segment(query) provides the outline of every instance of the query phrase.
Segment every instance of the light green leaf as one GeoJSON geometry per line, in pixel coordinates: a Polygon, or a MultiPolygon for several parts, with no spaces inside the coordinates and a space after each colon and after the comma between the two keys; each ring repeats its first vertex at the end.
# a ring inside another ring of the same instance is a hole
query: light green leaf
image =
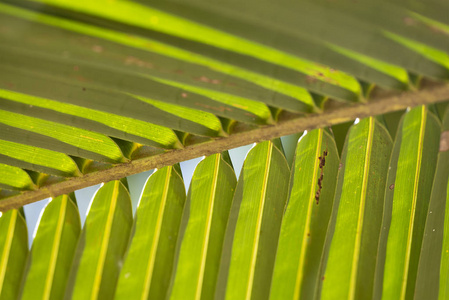
{"type": "Polygon", "coordinates": [[[282,223],[270,295],[270,299],[315,299],[318,287],[323,250],[327,229],[331,214],[335,190],[339,161],[338,153],[335,142],[329,133],[322,129],[318,129],[309,132],[301,138],[297,146],[291,181],[292,186],[288,202],[282,223]],[[321,160],[326,164],[321,166],[321,160]]]}
{"type": "Polygon", "coordinates": [[[441,34],[444,34],[449,35],[449,26],[443,23],[436,20],[434,20],[425,16],[412,11],[411,12],[410,10],[409,15],[415,19],[421,22],[428,27],[441,34]]]}
{"type": "Polygon", "coordinates": [[[348,134],[342,157],[335,200],[338,207],[335,226],[322,287],[321,299],[371,299],[373,295],[374,277],[379,237],[381,229],[384,193],[388,170],[388,164],[392,147],[392,141],[387,130],[374,118],[370,117],[362,120],[351,128],[348,134]]]}
{"type": "Polygon", "coordinates": [[[62,152],[76,156],[117,163],[126,161],[118,146],[108,137],[97,133],[45,120],[5,111],[0,109],[0,121],[1,125],[10,127],[9,131],[15,133],[13,135],[5,130],[0,131],[0,138],[8,140],[12,142],[23,142],[32,146],[36,146],[51,150],[62,152]],[[33,140],[33,136],[42,136],[37,140],[33,140]]]}
{"type": "MultiPolygon", "coordinates": [[[[98,111],[102,111],[107,114],[113,114],[128,118],[136,119],[145,122],[151,120],[152,123],[183,131],[201,135],[214,134],[210,129],[193,118],[193,121],[186,118],[181,114],[176,115],[165,111],[129,95],[119,91],[106,90],[95,87],[86,88],[82,81],[81,84],[74,82],[66,82],[57,77],[52,76],[44,73],[35,74],[22,71],[17,68],[1,67],[0,78],[12,84],[5,86],[5,90],[11,93],[23,93],[30,94],[34,97],[49,99],[55,99],[63,103],[70,104],[98,111]],[[52,89],[55,85],[59,86],[62,89],[52,89]]],[[[115,119],[107,120],[108,124],[115,119]]],[[[182,92],[180,96],[182,99],[182,92]]]]}
{"type": "Polygon", "coordinates": [[[3,188],[15,190],[36,189],[36,186],[27,172],[20,168],[0,163],[0,174],[3,174],[0,178],[0,188],[3,188]]]}
{"type": "MultiPolygon", "coordinates": [[[[406,47],[413,51],[415,51],[424,57],[446,68],[446,71],[449,71],[449,55],[448,53],[431,47],[427,45],[399,35],[395,34],[391,32],[385,31],[385,36],[406,47]]],[[[442,73],[442,77],[447,74],[442,73]]]]}
{"type": "Polygon", "coordinates": [[[63,176],[80,176],[81,173],[73,159],[66,154],[54,151],[3,140],[0,139],[0,162],[10,165],[48,174],[63,176]]]}
{"type": "MultiPolygon", "coordinates": [[[[390,164],[385,197],[384,219],[382,227],[389,228],[386,249],[384,271],[378,270],[383,277],[382,299],[412,299],[415,291],[415,284],[424,230],[432,186],[437,160],[437,155],[439,147],[440,125],[436,117],[428,111],[427,107],[421,106],[413,109],[403,117],[396,140],[390,164]],[[391,226],[389,223],[391,213],[391,226]]],[[[382,256],[382,249],[378,252],[382,256]]]]}
{"type": "MultiPolygon", "coordinates": [[[[21,34],[20,40],[7,34],[4,38],[9,40],[11,44],[16,43],[22,44],[30,40],[24,47],[44,47],[44,45],[34,43],[32,39],[39,36],[39,40],[51,39],[52,47],[45,48],[46,52],[54,51],[55,43],[59,42],[60,46],[64,49],[68,39],[72,49],[80,49],[80,54],[85,59],[86,55],[95,56],[94,60],[122,69],[124,68],[123,64],[117,63],[106,56],[112,47],[115,57],[122,54],[127,68],[137,66],[150,74],[155,71],[153,61],[157,62],[173,69],[173,74],[181,75],[186,72],[186,76],[175,76],[179,80],[186,80],[192,82],[188,74],[192,74],[197,85],[212,83],[211,87],[233,91],[235,86],[236,93],[246,95],[251,99],[255,98],[267,104],[276,105],[294,111],[310,110],[314,105],[312,97],[308,91],[294,84],[279,80],[270,76],[270,74],[265,75],[234,65],[196,53],[169,45],[150,38],[108,29],[54,16],[40,14],[38,19],[36,12],[6,5],[0,4],[0,7],[5,14],[0,20],[4,20],[9,25],[17,22],[21,23],[25,20],[32,22],[28,31],[21,34]],[[80,45],[73,36],[79,35],[90,36],[91,42],[90,48],[86,48],[85,44],[80,45]],[[55,27],[67,30],[62,33],[58,30],[51,30],[55,27]],[[97,52],[101,49],[108,49],[108,51],[103,51],[100,57],[97,52]],[[49,37],[50,31],[55,35],[49,37]],[[123,52],[134,55],[124,55],[123,52]],[[257,94],[254,90],[261,90],[257,94]],[[10,16],[17,16],[19,19],[10,16]]],[[[162,71],[155,74],[164,78],[172,74],[162,71]]]]}
{"type": "Polygon", "coordinates": [[[19,210],[13,209],[0,215],[0,299],[4,300],[17,299],[20,289],[20,285],[28,253],[28,234],[25,219],[19,210]]]}
{"type": "Polygon", "coordinates": [[[248,153],[237,184],[225,238],[224,251],[219,278],[219,284],[216,295],[220,298],[224,296],[228,299],[268,299],[271,282],[271,275],[274,265],[277,244],[285,202],[288,195],[289,180],[290,174],[287,162],[279,146],[279,141],[266,141],[257,145],[248,153]],[[226,292],[222,291],[226,285],[226,292]]]}
{"type": "Polygon", "coordinates": [[[152,105],[157,108],[170,114],[181,118],[186,119],[192,122],[196,122],[202,125],[205,129],[202,135],[209,136],[225,136],[226,134],[223,130],[221,126],[220,120],[214,115],[208,112],[201,111],[197,110],[191,108],[173,104],[138,96],[136,95],[131,95],[136,98],[152,105]]]}
{"type": "MultiPolygon", "coordinates": [[[[188,98],[190,92],[205,96],[218,102],[221,104],[219,107],[215,108],[215,113],[221,116],[240,121],[245,122],[259,124],[272,124],[273,122],[270,110],[267,106],[262,103],[241,97],[212,90],[211,89],[201,88],[172,81],[158,79],[155,80],[181,88],[187,92],[183,94],[188,98]]],[[[204,109],[199,103],[197,109],[204,109]]]]}
{"type": "Polygon", "coordinates": [[[186,196],[179,165],[175,165],[162,168],[151,175],[148,179],[141,197],[134,222],[133,234],[118,282],[115,299],[166,299],[167,292],[171,276],[177,238],[186,196]]]}
{"type": "MultiPolygon", "coordinates": [[[[80,61],[69,61],[65,58],[56,58],[32,50],[0,46],[0,54],[9,59],[2,62],[0,66],[6,70],[17,69],[26,76],[41,78],[47,77],[60,80],[64,83],[79,86],[80,91],[91,89],[134,96],[140,100],[151,99],[151,104],[156,107],[171,114],[181,117],[176,111],[182,110],[189,115],[195,115],[191,118],[185,117],[189,120],[195,120],[196,115],[201,117],[197,122],[212,129],[216,129],[210,119],[216,119],[215,113],[229,118],[229,114],[221,114],[220,109],[224,104],[192,92],[187,93],[178,87],[154,80],[147,76],[142,76],[127,72],[121,73],[106,66],[98,66],[80,61]],[[167,107],[173,110],[167,111],[167,107]]],[[[15,82],[8,81],[10,86],[15,87],[15,82]]],[[[233,109],[231,105],[227,105],[229,109],[233,109]]],[[[33,90],[40,89],[33,86],[33,90]]],[[[123,102],[122,98],[117,100],[123,102]]]]}
{"type": "Polygon", "coordinates": [[[80,219],[77,207],[73,200],[67,195],[63,195],[49,201],[40,220],[38,230],[33,242],[28,264],[29,264],[22,292],[21,299],[40,299],[44,300],[55,299],[53,300],[63,299],[65,290],[81,227],[80,219]]]}
{"type": "MultiPolygon", "coordinates": [[[[406,89],[409,84],[409,79],[406,70],[394,65],[390,64],[378,59],[338,46],[332,44],[328,44],[328,47],[334,51],[339,53],[363,64],[380,73],[385,77],[391,77],[387,79],[383,79],[382,76],[377,75],[378,78],[375,78],[373,74],[372,77],[364,78],[363,79],[369,80],[384,86],[387,88],[399,88],[406,89]],[[386,76],[383,74],[389,74],[386,76]]],[[[373,71],[370,72],[374,73],[373,71]]]]}
{"type": "Polygon", "coordinates": [[[111,181],[100,188],[95,195],[79,240],[74,260],[65,295],[65,299],[112,299],[115,292],[114,286],[116,286],[123,257],[127,247],[130,231],[132,224],[132,210],[130,197],[128,192],[120,181],[111,181]]]}
{"type": "MultiPolygon", "coordinates": [[[[320,94],[333,93],[333,99],[338,92],[325,85],[322,81],[333,84],[340,81],[335,79],[330,73],[344,71],[361,79],[392,88],[407,88],[408,78],[406,71],[396,66],[383,62],[376,64],[377,59],[361,54],[367,50],[342,48],[346,45],[338,46],[334,43],[327,43],[319,38],[325,35],[328,40],[333,36],[352,31],[350,35],[367,21],[362,18],[358,19],[353,18],[354,14],[335,20],[336,11],[333,15],[327,12],[332,4],[326,2],[319,5],[313,5],[321,1],[307,2],[288,2],[288,5],[280,5],[271,1],[263,1],[263,6],[256,2],[244,5],[237,1],[215,2],[211,3],[200,0],[177,5],[167,2],[159,2],[151,4],[160,9],[222,30],[255,42],[268,48],[283,51],[290,56],[303,58],[321,64],[319,70],[314,74],[307,73],[306,81],[296,80],[297,83],[320,94]],[[298,12],[307,12],[307,17],[298,18],[298,12]],[[326,69],[322,66],[332,66],[332,70],[326,69]],[[320,83],[314,86],[314,82],[320,83]]],[[[348,44],[352,47],[350,39],[339,37],[336,42],[348,44]]],[[[363,34],[373,39],[373,32],[363,34]]],[[[344,85],[346,89],[351,80],[347,80],[344,85]]],[[[338,5],[343,6],[341,0],[338,5]]],[[[297,68],[287,67],[297,70],[297,68]]],[[[365,7],[361,4],[357,5],[365,7]]],[[[281,63],[276,63],[285,66],[281,63]]]]}
{"type": "MultiPolygon", "coordinates": [[[[445,209],[444,232],[444,237],[442,250],[441,257],[440,273],[439,288],[439,299],[443,300],[447,298],[449,294],[449,236],[449,208],[447,204],[445,209]]],[[[446,191],[446,203],[449,203],[449,179],[448,181],[446,191]]]]}
{"type": "MultiPolygon", "coordinates": [[[[434,1],[426,5],[420,5],[407,1],[382,1],[378,2],[364,1],[355,5],[350,1],[342,1],[330,3],[324,0],[318,0],[311,3],[310,7],[319,6],[320,16],[309,11],[309,17],[298,21],[306,24],[301,30],[307,30],[311,36],[321,33],[320,39],[330,41],[334,44],[370,57],[390,64],[402,68],[401,73],[390,68],[386,69],[379,65],[373,66],[367,61],[363,61],[373,69],[382,69],[380,74],[387,74],[401,82],[405,71],[440,78],[448,78],[448,69],[444,57],[449,45],[444,34],[438,34],[438,27],[422,26],[418,20],[410,13],[410,9],[420,12],[437,9],[444,1],[434,1]],[[408,45],[392,38],[389,34],[411,42],[414,46],[408,45]],[[383,45],[377,48],[376,45],[383,45]],[[352,32],[348,36],[348,31],[352,32]]],[[[351,74],[364,75],[371,82],[385,86],[375,80],[382,77],[365,68],[361,74],[353,69],[346,71],[351,74]]]]}
{"type": "Polygon", "coordinates": [[[448,232],[449,228],[449,195],[448,191],[449,185],[449,110],[447,110],[443,121],[442,132],[440,138],[440,147],[438,155],[437,167],[434,180],[426,222],[418,270],[415,293],[415,299],[425,299],[432,300],[448,298],[449,294],[448,276],[449,272],[449,236],[448,232]]]}
{"type": "Polygon", "coordinates": [[[71,126],[76,126],[83,129],[94,131],[110,136],[147,145],[166,148],[181,148],[182,146],[173,131],[167,128],[138,120],[113,114],[87,108],[77,105],[63,103],[56,101],[6,90],[0,90],[0,97],[10,100],[0,100],[0,108],[8,111],[15,112],[71,126]]]}
{"type": "Polygon", "coordinates": [[[67,1],[44,1],[58,7],[91,14],[118,22],[122,22],[138,27],[197,42],[198,46],[205,44],[225,50],[232,55],[233,52],[246,56],[252,57],[262,61],[294,70],[304,78],[308,76],[315,76],[316,80],[320,82],[321,86],[328,86],[328,89],[342,88],[356,99],[360,92],[360,86],[356,80],[349,75],[339,71],[329,72],[329,67],[319,65],[311,61],[250,40],[209,26],[205,26],[200,23],[178,15],[138,3],[122,1],[116,3],[112,6],[100,1],[93,2],[83,1],[75,3],[67,1]],[[327,75],[322,77],[316,76],[317,72],[327,75]]]}
{"type": "Polygon", "coordinates": [[[226,226],[237,181],[233,169],[221,154],[216,154],[206,158],[198,164],[193,175],[189,191],[184,218],[188,218],[188,223],[182,238],[176,273],[170,299],[213,299],[214,295],[226,226]]]}

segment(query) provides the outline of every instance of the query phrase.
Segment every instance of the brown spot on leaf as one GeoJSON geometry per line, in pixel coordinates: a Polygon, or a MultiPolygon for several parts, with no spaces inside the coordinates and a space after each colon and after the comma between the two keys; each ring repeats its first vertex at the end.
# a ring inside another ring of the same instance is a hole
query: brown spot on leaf
{"type": "Polygon", "coordinates": [[[408,26],[411,26],[416,24],[416,20],[410,17],[404,17],[403,20],[404,24],[408,26]]]}
{"type": "Polygon", "coordinates": [[[444,152],[449,150],[449,131],[445,131],[441,133],[440,140],[439,150],[440,152],[444,152]]]}
{"type": "Polygon", "coordinates": [[[146,62],[137,58],[133,56],[127,56],[125,60],[125,64],[128,65],[137,65],[135,66],[150,68],[150,69],[154,67],[152,63],[146,62]]]}
{"type": "Polygon", "coordinates": [[[318,80],[314,77],[309,75],[307,76],[306,77],[306,82],[307,84],[311,84],[317,81],[318,80]]]}
{"type": "Polygon", "coordinates": [[[318,205],[319,204],[319,200],[321,191],[321,189],[318,189],[315,196],[316,204],[318,205]]]}
{"type": "Polygon", "coordinates": [[[390,190],[393,190],[395,185],[393,184],[392,183],[389,187],[390,190]]]}
{"type": "Polygon", "coordinates": [[[189,95],[187,93],[183,93],[180,95],[184,98],[185,98],[189,95]]]}
{"type": "Polygon", "coordinates": [[[434,26],[428,26],[430,30],[436,33],[447,35],[449,35],[449,32],[445,31],[438,27],[434,26]]]}
{"type": "Polygon", "coordinates": [[[104,51],[102,50],[104,50],[102,46],[98,45],[94,45],[92,48],[92,52],[93,51],[97,53],[100,53],[104,51]]]}
{"type": "Polygon", "coordinates": [[[133,64],[136,59],[136,58],[132,56],[128,56],[127,58],[126,56],[125,63],[127,65],[133,64]]]}
{"type": "Polygon", "coordinates": [[[195,105],[201,107],[211,110],[223,112],[226,110],[231,110],[230,108],[221,106],[217,107],[211,106],[203,103],[197,102],[196,101],[195,105]]]}
{"type": "Polygon", "coordinates": [[[320,170],[321,170],[319,179],[318,180],[318,189],[315,196],[316,203],[318,206],[322,187],[322,183],[324,178],[324,171],[323,169],[325,165],[326,159],[326,157],[328,154],[327,148],[323,153],[323,155],[318,157],[319,161],[320,161],[319,166],[320,170]]]}
{"type": "Polygon", "coordinates": [[[197,79],[200,81],[209,83],[210,81],[210,79],[204,76],[202,76],[197,79]]]}
{"type": "Polygon", "coordinates": [[[88,81],[85,77],[81,76],[75,76],[75,80],[76,79],[79,81],[83,82],[87,82],[88,81]]]}

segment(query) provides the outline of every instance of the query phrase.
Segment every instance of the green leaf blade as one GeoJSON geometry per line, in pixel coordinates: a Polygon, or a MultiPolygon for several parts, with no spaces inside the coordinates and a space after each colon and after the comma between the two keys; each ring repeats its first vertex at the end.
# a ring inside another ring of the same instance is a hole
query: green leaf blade
{"type": "Polygon", "coordinates": [[[132,208],[129,193],[120,181],[112,181],[102,186],[97,192],[94,198],[82,232],[80,237],[75,256],[74,262],[65,295],[65,299],[112,299],[116,290],[110,287],[115,286],[119,275],[121,261],[127,246],[130,231],[132,223],[132,208]]]}
{"type": "Polygon", "coordinates": [[[296,56],[245,38],[211,27],[202,25],[200,22],[192,21],[185,17],[176,15],[176,14],[138,3],[117,3],[112,9],[104,9],[105,5],[100,2],[94,4],[86,1],[74,4],[55,1],[50,1],[49,3],[63,8],[96,15],[108,19],[125,23],[147,29],[161,32],[174,37],[179,37],[196,42],[200,45],[205,44],[220,48],[231,53],[236,53],[240,55],[246,55],[272,64],[277,65],[297,71],[305,81],[306,76],[312,76],[321,84],[316,86],[322,90],[322,86],[326,86],[328,91],[342,89],[348,98],[357,99],[361,96],[361,88],[357,80],[348,74],[340,71],[331,72],[329,67],[320,65],[302,57],[296,56]],[[123,11],[127,11],[134,18],[129,18],[123,11]],[[317,76],[317,73],[326,74],[324,78],[317,76]],[[139,21],[149,19],[149,22],[139,21]]]}
{"type": "Polygon", "coordinates": [[[320,270],[326,233],[331,214],[336,183],[336,179],[339,163],[338,152],[333,138],[324,129],[317,129],[310,132],[302,138],[297,145],[295,162],[292,177],[292,188],[282,223],[271,290],[269,299],[315,299],[320,279],[320,270]],[[325,164],[321,170],[320,166],[321,162],[320,157],[325,157],[325,164]],[[316,198],[318,189],[320,194],[318,204],[316,198]],[[323,187],[319,188],[318,181],[323,187]]]}
{"type": "Polygon", "coordinates": [[[406,48],[417,53],[426,59],[432,62],[438,66],[434,68],[433,73],[425,74],[436,78],[443,78],[447,79],[449,75],[449,55],[447,52],[439,50],[417,41],[396,34],[385,30],[384,34],[386,37],[400,44],[406,48]]]}
{"type": "MultiPolygon", "coordinates": [[[[444,228],[444,237],[442,249],[441,254],[441,264],[439,269],[440,273],[439,284],[439,299],[446,299],[449,295],[449,270],[448,272],[449,266],[449,240],[448,236],[449,228],[449,209],[447,204],[445,211],[444,228]]],[[[448,182],[446,192],[446,203],[449,203],[449,179],[448,182]]]]}
{"type": "MultiPolygon", "coordinates": [[[[149,61],[156,60],[161,61],[160,57],[152,58],[155,54],[174,61],[175,68],[179,68],[179,63],[191,64],[191,67],[186,67],[185,72],[191,73],[197,70],[196,66],[200,65],[204,68],[196,78],[217,78],[219,72],[228,84],[233,86],[236,81],[244,87],[245,93],[250,89],[252,84],[261,88],[269,90],[269,94],[265,91],[255,96],[258,100],[270,105],[277,105],[282,108],[302,112],[308,112],[315,106],[311,94],[305,89],[291,83],[252,71],[215,59],[176,47],[148,38],[144,38],[139,35],[133,35],[131,40],[129,34],[62,18],[48,15],[39,15],[38,19],[35,12],[14,7],[0,4],[3,12],[7,14],[3,18],[10,24],[19,20],[7,19],[7,15],[19,17],[21,21],[34,21],[30,24],[32,35],[30,36],[39,36],[39,31],[33,33],[32,31],[41,27],[45,28],[44,38],[49,36],[48,30],[43,24],[67,30],[62,36],[52,36],[52,39],[60,41],[67,38],[68,34],[82,34],[97,38],[96,44],[104,45],[106,40],[110,43],[105,47],[110,49],[113,42],[114,48],[121,45],[143,50],[149,61]],[[250,82],[249,86],[244,82],[250,82]],[[232,77],[228,78],[231,73],[232,77]]],[[[135,63],[139,64],[147,60],[138,58],[134,56],[128,56],[124,58],[131,65],[135,63]]],[[[33,47],[43,47],[31,41],[33,47]]],[[[216,85],[218,79],[212,79],[212,85],[216,85]]],[[[164,72],[157,72],[164,77],[168,75],[164,72]]],[[[110,65],[111,61],[106,58],[105,63],[110,65]]],[[[101,59],[97,54],[95,60],[101,59]]],[[[116,67],[123,68],[119,63],[116,67]]],[[[18,43],[24,43],[21,38],[18,43]]],[[[119,54],[124,50],[118,49],[119,54]]],[[[18,42],[12,39],[11,43],[18,42]]],[[[223,84],[218,86],[223,89],[223,84]]],[[[11,38],[9,35],[4,38],[11,38]]],[[[230,89],[228,85],[225,89],[230,89]]]]}
{"type": "MultiPolygon", "coordinates": [[[[259,102],[234,95],[208,89],[193,86],[176,82],[154,78],[155,80],[177,87],[181,88],[186,91],[183,95],[187,98],[189,94],[186,92],[190,92],[202,95],[218,102],[220,106],[214,109],[216,114],[232,119],[248,123],[263,124],[269,124],[273,123],[271,113],[266,105],[259,102]]],[[[204,109],[204,105],[197,102],[198,109],[204,109]]]]}
{"type": "MultiPolygon", "coordinates": [[[[28,132],[29,137],[35,134],[44,136],[55,140],[55,143],[44,145],[38,145],[49,150],[60,150],[55,146],[59,143],[67,144],[70,149],[71,154],[75,156],[90,156],[94,159],[113,162],[121,162],[126,161],[118,146],[108,137],[97,133],[68,126],[36,118],[10,112],[0,110],[0,124],[28,132]],[[87,154],[92,152],[92,155],[87,154]]],[[[6,132],[2,132],[1,137],[6,135],[6,132]]],[[[24,141],[27,137],[22,137],[24,141]]]]}
{"type": "Polygon", "coordinates": [[[73,200],[66,195],[63,195],[51,200],[47,206],[42,216],[36,236],[34,239],[30,255],[29,262],[30,266],[26,276],[21,299],[62,299],[64,295],[67,282],[81,227],[78,210],[73,200]]]}
{"type": "Polygon", "coordinates": [[[27,145],[8,141],[0,139],[0,162],[6,164],[39,172],[60,176],[80,176],[81,172],[78,168],[77,164],[67,155],[63,153],[27,145]]]}
{"type": "Polygon", "coordinates": [[[345,149],[342,155],[341,168],[335,201],[338,205],[335,228],[332,240],[323,283],[322,294],[322,299],[367,299],[372,298],[374,286],[374,272],[376,265],[377,248],[381,228],[384,193],[388,169],[388,163],[392,146],[392,141],[386,129],[372,117],[362,120],[350,129],[346,142],[345,149]]]}
{"type": "Polygon", "coordinates": [[[447,278],[448,278],[449,260],[448,261],[449,245],[448,233],[449,215],[449,195],[448,191],[449,181],[449,150],[447,146],[449,127],[449,114],[447,109],[443,121],[442,132],[440,138],[440,147],[438,155],[437,167],[434,180],[426,222],[418,270],[415,294],[417,299],[424,299],[434,300],[447,298],[449,294],[447,278]]]}
{"type": "Polygon", "coordinates": [[[271,280],[271,275],[274,265],[276,247],[285,203],[288,193],[289,176],[290,174],[288,165],[282,152],[274,142],[268,141],[256,145],[248,154],[239,178],[231,210],[231,219],[227,229],[225,247],[227,252],[232,250],[227,278],[226,299],[268,299],[271,280]]]}
{"type": "Polygon", "coordinates": [[[185,210],[188,214],[189,220],[182,241],[172,292],[170,296],[171,299],[212,299],[214,295],[224,236],[233,196],[237,181],[233,169],[224,159],[222,154],[216,154],[206,158],[198,164],[193,175],[187,202],[191,206],[185,210]]]}
{"type": "Polygon", "coordinates": [[[429,113],[426,107],[421,106],[413,109],[404,116],[395,144],[395,153],[392,157],[386,191],[386,209],[390,209],[387,204],[392,202],[391,219],[386,247],[385,262],[383,277],[382,299],[410,299],[414,293],[418,266],[427,212],[436,165],[439,139],[440,125],[436,117],[429,113]]]}
{"type": "Polygon", "coordinates": [[[162,168],[151,175],[147,181],[137,211],[134,226],[134,234],[131,241],[118,282],[116,294],[114,299],[166,299],[171,275],[177,237],[186,195],[183,181],[180,172],[179,165],[162,168]]]}
{"type": "Polygon", "coordinates": [[[0,90],[0,97],[10,100],[8,101],[0,101],[0,108],[14,112],[21,112],[27,115],[62,123],[66,125],[79,127],[84,129],[98,132],[110,136],[153,146],[167,148],[180,148],[182,147],[174,132],[162,126],[155,125],[150,123],[96,110],[83,107],[78,105],[63,103],[57,101],[6,90],[0,90]],[[106,126],[99,126],[102,124],[106,126]]]}
{"type": "Polygon", "coordinates": [[[179,105],[164,102],[135,95],[132,95],[136,98],[142,101],[150,104],[155,107],[172,115],[185,119],[194,123],[198,123],[202,127],[204,128],[201,135],[208,136],[225,136],[226,134],[223,130],[221,124],[219,120],[216,116],[211,113],[197,110],[179,105]]]}
{"type": "Polygon", "coordinates": [[[0,299],[15,299],[18,297],[20,290],[20,285],[26,262],[26,258],[28,254],[28,234],[25,219],[18,210],[14,209],[4,213],[0,217],[0,299]]]}
{"type": "Polygon", "coordinates": [[[20,168],[0,163],[0,173],[2,176],[0,179],[0,186],[7,189],[18,190],[35,189],[36,186],[27,172],[20,168]]]}

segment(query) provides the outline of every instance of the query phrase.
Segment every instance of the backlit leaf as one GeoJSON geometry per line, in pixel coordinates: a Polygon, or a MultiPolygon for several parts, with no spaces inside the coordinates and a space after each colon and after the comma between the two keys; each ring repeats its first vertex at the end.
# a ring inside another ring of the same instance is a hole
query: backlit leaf
{"type": "Polygon", "coordinates": [[[115,291],[114,287],[117,282],[122,261],[128,242],[130,231],[132,224],[132,211],[129,193],[120,181],[111,181],[100,188],[95,195],[90,208],[88,216],[80,236],[65,295],[65,299],[113,299],[115,291]]]}
{"type": "Polygon", "coordinates": [[[185,190],[180,171],[179,165],[163,167],[151,175],[148,179],[141,197],[134,222],[133,234],[118,282],[115,299],[165,299],[172,271],[176,243],[185,200],[185,190]]]}

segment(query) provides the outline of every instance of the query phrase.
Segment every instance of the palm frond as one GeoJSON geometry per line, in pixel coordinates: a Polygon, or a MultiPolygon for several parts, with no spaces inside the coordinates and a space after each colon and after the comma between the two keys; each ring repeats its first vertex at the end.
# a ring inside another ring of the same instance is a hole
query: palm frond
{"type": "Polygon", "coordinates": [[[434,1],[420,6],[407,1],[384,1],[374,4],[368,1],[330,3],[326,1],[304,1],[300,3],[263,1],[242,3],[238,1],[154,1],[150,4],[143,1],[61,1],[1,0],[0,8],[0,169],[4,175],[0,180],[0,207],[3,211],[48,197],[54,197],[86,186],[117,179],[146,170],[168,166],[187,159],[216,153],[253,142],[258,142],[301,131],[337,124],[351,120],[449,99],[448,19],[442,12],[449,8],[444,1],[434,1]]]}
{"type": "Polygon", "coordinates": [[[291,169],[285,158],[280,140],[265,141],[253,147],[247,156],[237,182],[229,157],[226,152],[204,158],[198,165],[193,176],[187,197],[178,165],[162,168],[150,176],[143,191],[136,214],[133,219],[126,182],[113,181],[103,185],[93,199],[84,227],[80,230],[78,211],[73,195],[56,197],[46,206],[27,260],[28,247],[26,227],[21,210],[9,210],[0,217],[0,264],[0,296],[22,295],[21,299],[62,297],[106,299],[131,297],[141,299],[156,298],[167,299],[333,299],[337,298],[410,299],[416,294],[426,295],[427,299],[439,299],[447,292],[447,208],[449,176],[447,161],[446,135],[449,129],[449,108],[446,112],[442,128],[439,120],[426,106],[419,106],[404,114],[393,142],[382,118],[368,117],[351,126],[347,134],[341,159],[331,130],[318,129],[308,132],[299,140],[291,169]]]}

